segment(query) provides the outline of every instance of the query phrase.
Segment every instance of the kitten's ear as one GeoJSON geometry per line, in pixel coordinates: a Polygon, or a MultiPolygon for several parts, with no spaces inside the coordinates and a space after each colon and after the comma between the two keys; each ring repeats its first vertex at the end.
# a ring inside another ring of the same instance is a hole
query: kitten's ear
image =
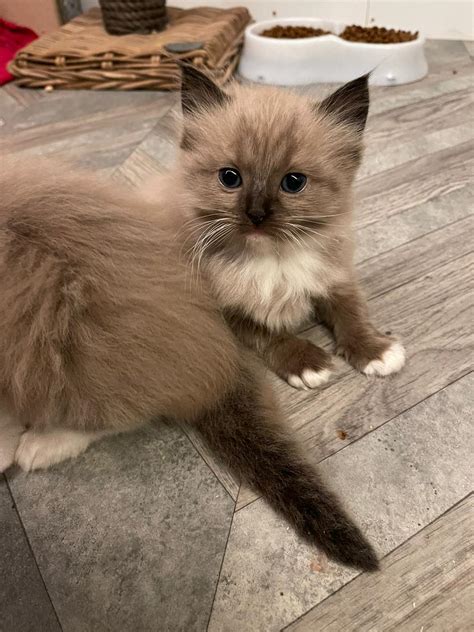
{"type": "Polygon", "coordinates": [[[359,132],[363,132],[368,114],[369,104],[369,96],[368,81],[370,72],[342,86],[332,94],[324,99],[317,107],[318,112],[328,113],[333,115],[342,122],[347,123],[355,127],[359,132]]]}
{"type": "Polygon", "coordinates": [[[203,107],[210,107],[224,104],[229,101],[229,96],[224,92],[207,76],[189,64],[181,64],[182,77],[181,92],[181,102],[184,115],[191,115],[197,110],[203,107]]]}

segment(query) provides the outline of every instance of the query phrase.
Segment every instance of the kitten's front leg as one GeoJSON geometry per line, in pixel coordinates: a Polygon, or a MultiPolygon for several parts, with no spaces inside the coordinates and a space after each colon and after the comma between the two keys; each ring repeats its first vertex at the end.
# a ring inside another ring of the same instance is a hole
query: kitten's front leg
{"type": "Polygon", "coordinates": [[[376,375],[385,376],[399,371],[405,363],[405,351],[403,346],[393,338],[378,331],[371,323],[369,319],[366,301],[355,282],[349,282],[332,287],[329,294],[326,298],[318,298],[315,302],[316,314],[318,318],[332,329],[336,340],[337,350],[354,367],[367,375],[376,375]]]}
{"type": "Polygon", "coordinates": [[[250,319],[241,317],[236,314],[226,313],[226,317],[233,331],[245,346],[254,350],[264,361],[268,367],[289,384],[295,388],[306,390],[317,387],[327,382],[330,376],[332,365],[331,356],[325,350],[318,347],[309,341],[288,333],[274,333],[264,326],[257,324],[250,319]]]}
{"type": "Polygon", "coordinates": [[[280,377],[296,388],[305,390],[318,387],[328,381],[331,373],[332,364],[331,357],[327,352],[309,341],[289,334],[275,336],[266,347],[263,356],[266,364],[280,377]]]}

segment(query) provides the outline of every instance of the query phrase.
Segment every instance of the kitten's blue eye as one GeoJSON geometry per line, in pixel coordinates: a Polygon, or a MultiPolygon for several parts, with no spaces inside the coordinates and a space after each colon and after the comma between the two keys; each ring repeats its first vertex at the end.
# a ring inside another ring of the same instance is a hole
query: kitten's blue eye
{"type": "Polygon", "coordinates": [[[222,184],[227,188],[231,188],[232,189],[240,187],[242,183],[242,179],[240,174],[237,169],[227,167],[219,170],[219,179],[222,184]]]}
{"type": "Polygon", "coordinates": [[[289,173],[284,176],[281,182],[281,187],[285,192],[290,193],[297,193],[303,190],[305,186],[307,181],[307,177],[303,174],[299,173],[289,173]]]}

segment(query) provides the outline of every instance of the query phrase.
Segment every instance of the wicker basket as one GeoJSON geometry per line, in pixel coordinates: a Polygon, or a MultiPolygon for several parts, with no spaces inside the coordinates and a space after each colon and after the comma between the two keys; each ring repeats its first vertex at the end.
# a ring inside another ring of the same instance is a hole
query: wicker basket
{"type": "Polygon", "coordinates": [[[100,10],[95,8],[71,21],[56,31],[42,36],[20,51],[9,65],[9,70],[16,78],[18,84],[24,87],[54,89],[108,89],[121,90],[146,89],[177,90],[180,86],[180,73],[177,62],[185,61],[204,71],[219,84],[225,83],[232,75],[238,63],[244,31],[251,19],[247,9],[240,7],[227,10],[203,7],[186,10],[168,7],[169,24],[165,30],[150,35],[134,34],[115,36],[107,34],[104,29],[100,10]]]}
{"type": "Polygon", "coordinates": [[[168,22],[166,10],[166,0],[98,0],[102,10],[102,15],[105,28],[108,33],[115,35],[122,35],[130,33],[140,33],[145,34],[163,30],[168,22]]]}

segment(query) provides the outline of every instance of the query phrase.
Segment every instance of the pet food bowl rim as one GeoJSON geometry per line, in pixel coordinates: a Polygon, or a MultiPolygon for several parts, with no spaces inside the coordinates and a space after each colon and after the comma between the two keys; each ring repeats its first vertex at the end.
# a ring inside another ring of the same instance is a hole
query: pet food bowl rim
{"type": "Polygon", "coordinates": [[[419,31],[416,39],[405,42],[375,43],[352,41],[346,40],[333,33],[325,35],[296,38],[274,38],[260,35],[262,30],[274,26],[283,26],[287,25],[298,26],[318,26],[329,23],[342,31],[347,24],[339,21],[321,18],[296,16],[298,17],[275,18],[254,22],[249,25],[245,31],[245,37],[252,40],[256,43],[283,47],[300,46],[317,41],[336,41],[342,45],[350,47],[357,46],[367,48],[394,48],[424,45],[425,41],[424,37],[419,31]],[[258,28],[260,32],[255,32],[258,28]]]}

